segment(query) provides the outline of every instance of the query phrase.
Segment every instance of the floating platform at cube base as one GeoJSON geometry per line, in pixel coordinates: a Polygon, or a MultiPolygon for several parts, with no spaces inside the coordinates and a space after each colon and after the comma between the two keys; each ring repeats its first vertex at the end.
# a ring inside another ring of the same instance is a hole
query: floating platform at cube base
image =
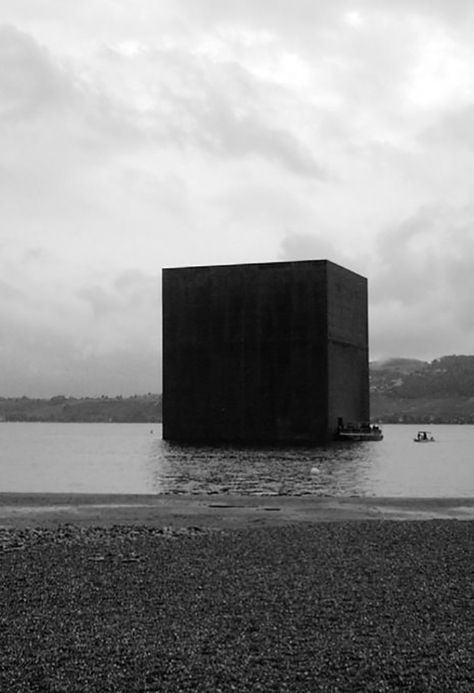
{"type": "Polygon", "coordinates": [[[369,421],[369,403],[367,279],[327,260],[174,268],[163,269],[163,438],[170,441],[199,443],[280,444],[312,444],[334,439],[340,421],[369,421]]]}

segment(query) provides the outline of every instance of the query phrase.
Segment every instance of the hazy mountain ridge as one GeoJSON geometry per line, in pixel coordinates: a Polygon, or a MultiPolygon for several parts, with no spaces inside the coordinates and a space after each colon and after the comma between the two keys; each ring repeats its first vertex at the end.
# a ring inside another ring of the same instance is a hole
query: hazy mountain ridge
{"type": "Polygon", "coordinates": [[[375,361],[370,363],[371,372],[380,372],[384,371],[388,373],[394,373],[392,372],[407,374],[420,370],[429,364],[429,362],[417,359],[401,358],[392,358],[384,361],[375,361]]]}
{"type": "Polygon", "coordinates": [[[418,361],[414,359],[391,359],[385,362],[370,363],[370,384],[371,414],[372,418],[388,422],[451,423],[474,423],[474,356],[466,355],[451,355],[441,357],[430,362],[418,361]]]}

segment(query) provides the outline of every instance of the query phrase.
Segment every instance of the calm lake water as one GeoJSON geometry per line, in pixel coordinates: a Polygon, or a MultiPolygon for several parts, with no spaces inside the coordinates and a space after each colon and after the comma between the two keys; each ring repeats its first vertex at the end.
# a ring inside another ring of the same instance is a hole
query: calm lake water
{"type": "Polygon", "coordinates": [[[200,447],[171,444],[161,440],[161,424],[84,424],[0,423],[0,492],[156,493],[213,493],[360,496],[437,497],[474,496],[474,426],[437,425],[430,428],[437,441],[431,444],[414,444],[413,438],[419,427],[403,425],[384,425],[384,441],[360,443],[339,443],[313,448],[278,448],[200,447]]]}

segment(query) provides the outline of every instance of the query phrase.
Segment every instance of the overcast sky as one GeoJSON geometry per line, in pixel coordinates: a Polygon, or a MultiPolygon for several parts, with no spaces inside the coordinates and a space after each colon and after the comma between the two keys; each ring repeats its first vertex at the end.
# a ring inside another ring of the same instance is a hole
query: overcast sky
{"type": "Polygon", "coordinates": [[[474,242],[474,2],[467,0],[2,0],[0,35],[0,395],[110,395],[160,391],[160,287],[162,266],[328,258],[366,276],[369,280],[370,360],[399,356],[432,359],[445,354],[474,353],[473,272],[474,242]]]}

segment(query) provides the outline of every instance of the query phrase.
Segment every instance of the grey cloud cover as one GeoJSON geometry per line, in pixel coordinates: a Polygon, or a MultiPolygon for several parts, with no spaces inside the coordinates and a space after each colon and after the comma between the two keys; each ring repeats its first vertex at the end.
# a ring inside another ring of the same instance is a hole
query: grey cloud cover
{"type": "Polygon", "coordinates": [[[73,91],[67,72],[54,63],[47,49],[39,44],[27,33],[9,25],[1,25],[0,30],[0,118],[5,119],[24,119],[40,114],[46,109],[57,108],[63,103],[68,101],[73,91]]]}
{"type": "Polygon", "coordinates": [[[372,359],[398,355],[432,359],[445,353],[474,353],[474,330],[471,319],[474,207],[471,186],[474,159],[471,120],[474,103],[474,50],[471,46],[474,8],[468,0],[400,0],[272,1],[150,0],[84,1],[81,6],[57,1],[5,0],[0,31],[0,326],[0,349],[6,369],[0,394],[126,394],[160,389],[160,267],[168,266],[326,257],[368,276],[370,292],[370,342],[372,359]]]}

